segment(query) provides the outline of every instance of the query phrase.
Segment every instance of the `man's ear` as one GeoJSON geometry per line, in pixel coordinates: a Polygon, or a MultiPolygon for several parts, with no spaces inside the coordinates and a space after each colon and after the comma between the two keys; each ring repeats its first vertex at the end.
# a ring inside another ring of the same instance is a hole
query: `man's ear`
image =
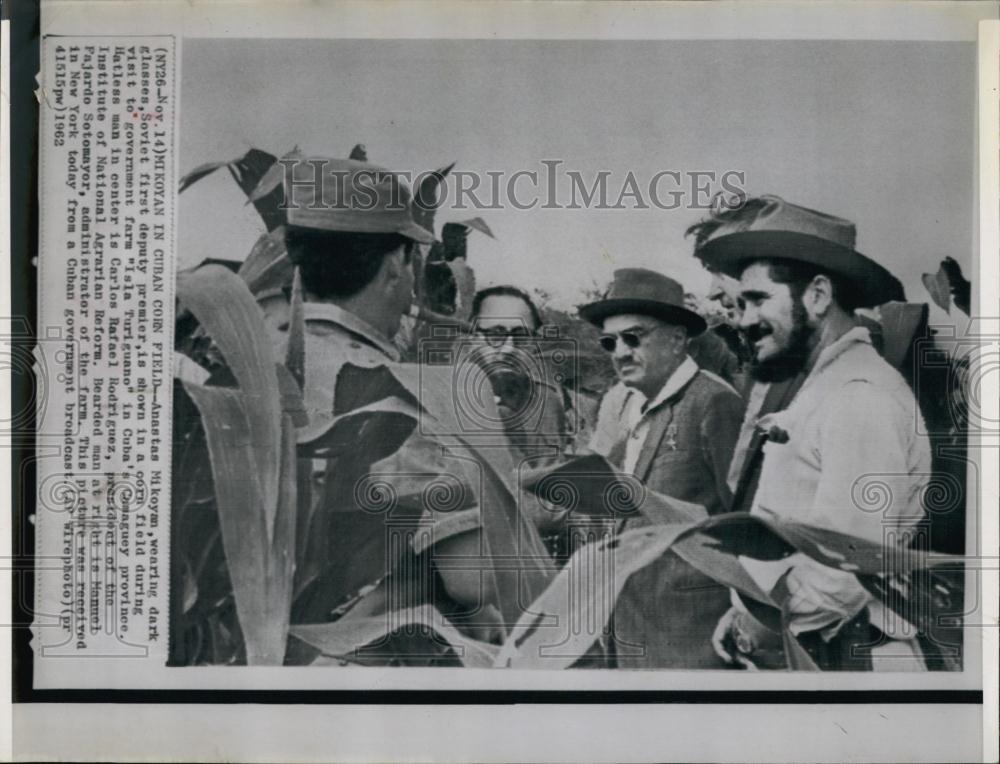
{"type": "Polygon", "coordinates": [[[802,297],[803,303],[809,317],[813,319],[823,319],[833,303],[833,284],[825,274],[818,274],[812,280],[805,290],[802,297]]]}
{"type": "Polygon", "coordinates": [[[687,352],[687,348],[688,332],[686,328],[678,325],[668,327],[674,341],[677,354],[682,355],[687,352]]]}
{"type": "Polygon", "coordinates": [[[405,253],[405,248],[402,244],[398,249],[384,255],[380,269],[377,278],[386,289],[391,290],[398,282],[403,277],[404,271],[407,266],[407,259],[405,253]]]}

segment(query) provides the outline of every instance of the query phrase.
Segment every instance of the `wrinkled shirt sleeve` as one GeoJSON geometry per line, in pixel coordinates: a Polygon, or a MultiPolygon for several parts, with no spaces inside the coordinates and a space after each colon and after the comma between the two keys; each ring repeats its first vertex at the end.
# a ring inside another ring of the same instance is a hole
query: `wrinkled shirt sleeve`
{"type": "Polygon", "coordinates": [[[920,497],[930,473],[929,451],[925,439],[916,437],[919,412],[910,409],[898,398],[863,381],[855,381],[844,386],[831,402],[828,413],[820,423],[818,449],[821,459],[821,477],[808,522],[877,542],[893,538],[897,530],[917,523],[923,515],[920,497]]]}
{"type": "MultiPolygon", "coordinates": [[[[821,456],[821,476],[814,504],[803,521],[888,545],[901,544],[899,530],[918,522],[924,513],[919,498],[930,468],[926,444],[916,436],[916,412],[908,411],[899,399],[861,380],[847,384],[830,402],[829,413],[820,421],[817,451],[821,456]]],[[[852,574],[825,566],[798,554],[784,581],[791,631],[796,634],[819,629],[827,640],[864,607],[871,597],[852,574]]]]}

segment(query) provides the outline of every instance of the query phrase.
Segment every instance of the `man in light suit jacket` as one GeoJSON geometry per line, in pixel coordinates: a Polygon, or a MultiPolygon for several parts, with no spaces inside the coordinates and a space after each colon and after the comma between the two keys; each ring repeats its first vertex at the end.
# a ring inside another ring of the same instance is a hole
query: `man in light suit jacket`
{"type": "MultiPolygon", "coordinates": [[[[698,367],[688,353],[688,341],[706,330],[705,320],[684,306],[684,287],[666,276],[644,269],[619,269],[605,298],[580,308],[581,316],[602,329],[601,346],[610,354],[620,382],[605,395],[591,447],[625,472],[638,476],[650,490],[702,506],[711,515],[730,511],[732,496],[726,478],[743,415],[743,400],[726,381],[698,367]]],[[[710,640],[717,621],[729,609],[729,591],[698,572],[671,552],[631,577],[617,603],[612,625],[617,666],[631,668],[721,668],[725,665],[715,653],[710,640]]],[[[625,520],[619,530],[675,521],[647,512],[625,520]]]]}

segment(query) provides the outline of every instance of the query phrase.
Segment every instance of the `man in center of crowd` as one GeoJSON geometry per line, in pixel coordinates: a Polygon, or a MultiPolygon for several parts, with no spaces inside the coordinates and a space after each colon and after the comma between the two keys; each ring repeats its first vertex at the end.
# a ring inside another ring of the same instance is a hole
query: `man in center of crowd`
{"type": "MultiPolygon", "coordinates": [[[[710,515],[729,511],[732,497],[726,478],[743,415],[743,401],[731,386],[715,375],[700,368],[688,354],[688,341],[707,329],[704,319],[684,306],[684,287],[666,276],[644,269],[619,269],[605,299],[581,307],[579,314],[602,330],[601,345],[610,354],[620,382],[610,389],[602,402],[591,450],[605,456],[617,467],[643,481],[649,490],[703,506],[710,515]]],[[[711,635],[719,618],[730,607],[727,589],[699,573],[671,552],[632,576],[619,598],[613,618],[613,643],[619,668],[722,668],[724,664],[711,647],[711,635]]],[[[644,507],[638,516],[624,520],[619,530],[675,521],[644,507]]]]}

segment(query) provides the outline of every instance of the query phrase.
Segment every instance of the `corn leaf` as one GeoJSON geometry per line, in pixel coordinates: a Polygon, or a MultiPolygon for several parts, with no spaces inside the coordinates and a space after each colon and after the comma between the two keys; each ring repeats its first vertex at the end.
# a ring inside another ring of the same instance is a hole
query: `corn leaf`
{"type": "MultiPolygon", "coordinates": [[[[252,147],[241,157],[235,159],[211,162],[200,165],[182,177],[179,183],[179,193],[220,168],[226,167],[241,190],[249,197],[260,184],[262,179],[276,163],[276,159],[273,155],[252,147]]],[[[280,193],[275,193],[273,186],[268,192],[260,194],[250,199],[260,215],[269,232],[283,224],[285,217],[280,205],[283,198],[280,193]]]]}
{"type": "Polygon", "coordinates": [[[440,203],[438,190],[445,177],[449,174],[455,163],[453,162],[447,166],[424,175],[419,185],[414,191],[414,203],[412,207],[412,215],[417,224],[432,232],[434,231],[434,219],[436,210],[440,203]]]}
{"type": "Polygon", "coordinates": [[[496,238],[492,231],[483,218],[479,217],[475,217],[475,218],[459,221],[460,224],[470,229],[477,230],[491,238],[496,238]]]}
{"type": "MultiPolygon", "coordinates": [[[[229,171],[243,192],[249,197],[258,186],[263,177],[275,167],[282,168],[275,156],[252,147],[244,156],[228,164],[229,171]]],[[[285,211],[282,207],[284,196],[281,189],[275,188],[268,194],[258,196],[251,201],[264,223],[267,230],[272,231],[285,223],[286,219],[285,211]]]]}
{"type": "Polygon", "coordinates": [[[942,265],[935,274],[924,273],[921,277],[922,282],[934,303],[942,309],[950,314],[951,300],[951,288],[947,273],[942,265]]]}
{"type": "Polygon", "coordinates": [[[283,364],[275,364],[279,386],[282,413],[289,415],[296,427],[304,427],[308,425],[308,413],[305,408],[301,387],[299,382],[283,364]]]}
{"type": "Polygon", "coordinates": [[[492,666],[499,651],[499,647],[473,639],[462,634],[438,611],[431,606],[392,611],[381,615],[357,617],[349,614],[334,622],[318,624],[297,624],[290,627],[291,634],[315,648],[325,655],[333,657],[350,657],[363,653],[362,648],[380,640],[397,630],[412,626],[424,626],[432,630],[452,647],[464,666],[469,667],[488,668],[492,666]]]}
{"type": "Polygon", "coordinates": [[[272,539],[278,499],[280,465],[281,396],[273,354],[261,313],[246,285],[240,277],[220,266],[206,266],[191,273],[177,275],[177,297],[194,315],[221,353],[234,377],[246,407],[246,436],[248,440],[250,468],[242,478],[253,485],[262,497],[266,538],[272,539]]]}
{"type": "Polygon", "coordinates": [[[244,262],[240,266],[238,272],[254,295],[264,291],[286,287],[292,282],[293,266],[286,252],[284,242],[284,228],[282,227],[261,235],[244,262]]]}
{"type": "Polygon", "coordinates": [[[605,631],[616,601],[629,577],[661,557],[690,526],[677,524],[628,530],[610,539],[584,545],[577,550],[542,595],[529,606],[508,636],[495,664],[497,667],[565,669],[578,660],[605,631]]]}
{"type": "MultiPolygon", "coordinates": [[[[507,570],[489,572],[498,608],[507,625],[516,623],[526,603],[538,597],[547,585],[554,571],[552,562],[534,525],[521,509],[510,445],[502,430],[491,431],[484,441],[482,429],[469,428],[459,414],[456,402],[461,391],[456,390],[456,378],[451,368],[411,364],[389,364],[372,369],[346,364],[338,375],[335,396],[336,413],[343,414],[355,408],[368,407],[377,410],[379,401],[407,401],[418,406],[416,412],[421,433],[435,440],[450,458],[469,460],[481,467],[479,503],[485,556],[493,560],[504,560],[507,570]]],[[[482,418],[487,421],[500,422],[492,396],[485,396],[482,418]]]]}
{"type": "Polygon", "coordinates": [[[274,533],[266,559],[267,601],[264,608],[265,617],[272,623],[275,645],[274,649],[269,648],[268,656],[280,654],[283,662],[290,617],[296,560],[298,498],[297,493],[297,448],[295,424],[289,415],[283,415],[281,435],[281,462],[277,514],[275,520],[274,533]],[[277,644],[278,634],[281,634],[281,644],[277,644]]]}
{"type": "Polygon", "coordinates": [[[220,168],[228,165],[230,160],[224,160],[206,163],[198,166],[186,174],[180,179],[179,184],[178,193],[181,193],[192,185],[220,168]]]}
{"type": "MultiPolygon", "coordinates": [[[[436,260],[428,260],[422,269],[422,276],[419,280],[423,304],[432,310],[444,315],[450,315],[454,313],[457,300],[457,283],[448,262],[441,258],[436,260]]],[[[434,250],[437,245],[432,245],[431,251],[427,257],[436,254],[434,250]]]]}
{"type": "Polygon", "coordinates": [[[463,320],[467,319],[471,314],[472,304],[476,289],[475,273],[464,258],[457,258],[446,262],[454,280],[456,289],[454,315],[463,320]]]}
{"type": "MultiPolygon", "coordinates": [[[[892,611],[928,635],[947,632],[950,628],[957,628],[963,615],[964,573],[961,567],[955,566],[952,570],[943,571],[927,570],[902,573],[867,575],[860,573],[857,577],[863,587],[875,596],[892,611]]],[[[960,642],[961,633],[951,635],[960,642]]]]}
{"type": "Polygon", "coordinates": [[[249,399],[238,389],[203,386],[185,382],[184,386],[200,412],[210,455],[218,516],[238,615],[244,638],[248,663],[252,665],[280,665],[283,661],[287,634],[294,560],[295,482],[294,462],[295,456],[294,428],[289,417],[283,419],[281,458],[282,474],[278,493],[279,511],[273,539],[268,538],[263,495],[254,480],[248,478],[256,462],[256,448],[251,436],[249,399]]]}
{"type": "Polygon", "coordinates": [[[970,281],[964,277],[959,263],[953,257],[947,256],[941,261],[940,268],[945,271],[954,305],[968,316],[971,312],[971,299],[972,285],[970,281]]]}
{"type": "MultiPolygon", "coordinates": [[[[951,555],[931,554],[896,544],[870,541],[828,529],[782,520],[773,516],[734,514],[717,517],[699,525],[675,544],[674,551],[693,566],[715,580],[730,586],[758,602],[777,608],[747,575],[737,559],[741,556],[762,560],[778,560],[797,552],[805,554],[823,565],[855,574],[860,584],[892,610],[928,634],[937,627],[939,618],[954,615],[961,607],[961,576],[948,575],[961,568],[963,558],[951,555]]],[[[779,614],[770,612],[773,621],[779,614]]]]}
{"type": "Polygon", "coordinates": [[[819,668],[799,642],[792,634],[788,627],[787,620],[783,618],[781,632],[785,655],[788,664],[788,668],[793,671],[819,671],[819,668]]]}
{"type": "MultiPolygon", "coordinates": [[[[824,565],[857,574],[883,574],[889,572],[905,573],[933,566],[939,558],[886,541],[877,542],[849,535],[830,529],[781,520],[773,517],[761,517],[757,519],[796,549],[824,565]]],[[[940,560],[949,563],[956,558],[944,555],[940,560]]]]}
{"type": "Polygon", "coordinates": [[[304,386],[305,376],[305,330],[303,301],[301,279],[299,269],[295,267],[294,272],[289,314],[289,324],[288,339],[286,351],[285,366],[296,380],[300,389],[304,386]]]}
{"type": "Polygon", "coordinates": [[[917,338],[926,336],[929,307],[924,303],[913,303],[891,302],[880,306],[880,311],[882,334],[882,355],[894,368],[900,368],[917,338]]]}
{"type": "MultiPolygon", "coordinates": [[[[280,194],[283,202],[284,196],[283,182],[284,178],[284,165],[279,161],[275,161],[261,175],[255,187],[246,191],[249,202],[255,203],[268,197],[276,192],[280,194]]],[[[293,160],[304,156],[297,146],[280,158],[283,160],[293,160]]]]}
{"type": "Polygon", "coordinates": [[[269,153],[252,147],[241,157],[228,163],[231,174],[243,192],[248,195],[255,189],[264,175],[276,162],[277,158],[269,153]]]}
{"type": "Polygon", "coordinates": [[[796,548],[776,533],[757,516],[746,513],[732,513],[717,516],[709,519],[698,526],[697,532],[706,538],[703,543],[711,545],[721,553],[735,557],[742,556],[759,560],[772,561],[783,559],[796,552],[796,548]]]}
{"type": "Polygon", "coordinates": [[[522,487],[537,495],[554,509],[569,516],[588,517],[600,517],[617,521],[642,514],[654,524],[673,523],[692,523],[706,519],[705,509],[699,505],[672,498],[649,489],[633,475],[617,472],[604,457],[596,454],[589,454],[568,460],[556,466],[533,469],[520,469],[522,487]]]}
{"type": "Polygon", "coordinates": [[[719,583],[729,586],[763,604],[775,606],[770,598],[749,575],[735,554],[725,550],[712,535],[701,532],[697,528],[692,530],[674,544],[673,551],[693,567],[719,583]]]}
{"type": "Polygon", "coordinates": [[[184,386],[201,415],[212,469],[215,501],[230,580],[249,664],[280,665],[284,658],[295,559],[296,477],[296,448],[293,417],[302,404],[295,382],[274,359],[259,310],[242,278],[223,267],[208,266],[178,277],[178,297],[194,316],[222,354],[236,387],[213,387],[185,381],[184,386]],[[282,417],[282,408],[289,408],[290,414],[282,417]]]}

